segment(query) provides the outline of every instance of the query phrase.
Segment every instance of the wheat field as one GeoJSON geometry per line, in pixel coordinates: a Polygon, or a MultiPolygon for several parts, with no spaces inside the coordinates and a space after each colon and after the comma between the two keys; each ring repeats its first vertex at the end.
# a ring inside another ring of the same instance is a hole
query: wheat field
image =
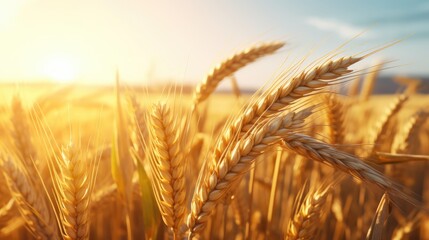
{"type": "Polygon", "coordinates": [[[300,62],[290,66],[264,87],[252,95],[242,93],[234,75],[236,71],[272,54],[284,47],[282,41],[258,44],[232,55],[213,68],[197,86],[192,87],[176,84],[159,89],[139,88],[122,84],[118,73],[116,87],[44,86],[3,86],[0,121],[1,150],[0,155],[0,239],[389,239],[429,239],[428,193],[429,129],[429,97],[419,93],[415,81],[409,81],[405,90],[395,95],[375,95],[372,90],[383,65],[377,64],[366,70],[353,68],[357,62],[367,62],[378,50],[365,55],[328,54],[307,65],[300,62]],[[221,81],[232,81],[232,93],[213,93],[221,81]]]}

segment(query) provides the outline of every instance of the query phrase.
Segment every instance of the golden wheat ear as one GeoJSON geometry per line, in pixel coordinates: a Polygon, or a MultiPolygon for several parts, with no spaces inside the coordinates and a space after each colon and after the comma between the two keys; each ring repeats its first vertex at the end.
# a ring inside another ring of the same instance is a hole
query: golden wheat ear
{"type": "Polygon", "coordinates": [[[186,192],[185,179],[186,159],[188,155],[186,152],[188,147],[186,142],[190,141],[187,138],[187,121],[178,120],[175,116],[174,109],[165,103],[158,103],[153,105],[150,117],[150,145],[151,153],[149,157],[153,181],[153,187],[157,203],[161,213],[165,225],[171,229],[175,239],[180,239],[182,234],[181,229],[186,212],[186,192]]]}
{"type": "Polygon", "coordinates": [[[43,239],[58,239],[57,230],[57,226],[51,209],[47,199],[43,194],[43,190],[33,184],[28,174],[24,171],[8,156],[2,156],[1,169],[7,181],[7,184],[13,197],[17,204],[19,210],[25,222],[27,227],[36,238],[43,239]]]}
{"type": "Polygon", "coordinates": [[[325,109],[327,119],[327,123],[329,127],[329,131],[330,141],[333,144],[342,144],[344,140],[344,133],[345,135],[344,126],[344,109],[343,104],[338,96],[334,94],[330,94],[326,96],[326,111],[325,109]]]}
{"type": "Polygon", "coordinates": [[[373,184],[379,187],[388,193],[392,202],[400,207],[402,201],[409,203],[422,209],[424,209],[421,202],[418,197],[414,193],[405,190],[405,188],[390,179],[356,156],[336,149],[331,145],[303,134],[297,133],[287,133],[282,136],[285,149],[303,156],[309,159],[324,163],[336,169],[344,172],[366,183],[373,184]]]}
{"type": "Polygon", "coordinates": [[[299,100],[305,97],[318,93],[327,87],[331,85],[337,84],[349,76],[352,71],[348,68],[363,59],[363,57],[342,57],[334,60],[325,59],[321,64],[299,72],[289,79],[282,76],[270,88],[263,92],[261,96],[257,97],[246,106],[237,118],[231,122],[222,133],[213,150],[213,159],[222,155],[231,142],[235,141],[242,136],[268,119],[279,115],[286,111],[294,105],[299,105],[299,100]]]}
{"type": "Polygon", "coordinates": [[[389,128],[389,126],[402,108],[408,99],[408,96],[400,95],[388,108],[383,116],[375,128],[372,133],[372,138],[370,142],[374,145],[373,146],[370,156],[375,154],[375,152],[380,150],[386,148],[390,151],[391,144],[391,140],[386,136],[389,128]]]}
{"type": "Polygon", "coordinates": [[[285,45],[285,43],[281,42],[272,42],[268,43],[263,43],[247,49],[233,55],[222,62],[215,67],[211,71],[205,78],[196,88],[193,99],[195,109],[197,105],[207,99],[221,81],[225,78],[232,75],[235,72],[241,68],[257,60],[262,57],[273,53],[285,45]]]}
{"type": "Polygon", "coordinates": [[[11,108],[12,110],[12,115],[10,121],[12,125],[11,133],[15,149],[16,149],[16,154],[20,162],[25,166],[25,170],[30,174],[28,175],[37,176],[37,171],[36,166],[40,165],[40,163],[37,159],[37,152],[35,147],[33,141],[32,131],[30,123],[31,123],[29,115],[29,111],[26,110],[23,105],[20,97],[16,95],[12,100],[11,108]]]}
{"type": "Polygon", "coordinates": [[[79,146],[74,146],[71,142],[69,145],[61,149],[61,153],[51,163],[50,169],[55,188],[55,198],[59,211],[59,215],[61,227],[61,233],[64,239],[89,239],[89,235],[91,200],[94,187],[96,173],[98,164],[96,159],[89,159],[81,151],[79,146]]]}
{"type": "Polygon", "coordinates": [[[418,149],[420,141],[419,141],[419,134],[422,127],[426,121],[429,117],[429,112],[422,110],[420,110],[413,114],[413,115],[408,121],[405,125],[402,132],[400,131],[395,139],[392,145],[392,149],[391,149],[393,153],[399,153],[401,154],[408,153],[412,150],[418,149]]]}
{"type": "Polygon", "coordinates": [[[323,223],[323,216],[326,215],[327,210],[330,208],[330,203],[329,199],[332,192],[332,186],[336,183],[333,181],[329,184],[324,184],[317,188],[313,186],[304,197],[301,201],[298,201],[295,206],[294,215],[290,220],[287,232],[288,239],[310,239],[316,236],[318,231],[319,231],[318,226],[323,223]]]}

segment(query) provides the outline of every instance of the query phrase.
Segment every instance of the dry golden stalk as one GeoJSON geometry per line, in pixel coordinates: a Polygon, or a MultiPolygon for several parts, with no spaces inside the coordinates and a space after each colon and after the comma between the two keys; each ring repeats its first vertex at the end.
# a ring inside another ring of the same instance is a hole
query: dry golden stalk
{"type": "Polygon", "coordinates": [[[361,102],[362,101],[367,101],[371,95],[373,91],[378,75],[383,65],[383,63],[379,63],[372,67],[371,70],[366,76],[364,80],[360,95],[361,102]]]}
{"type": "Polygon", "coordinates": [[[359,75],[353,80],[352,81],[350,87],[349,85],[348,94],[346,94],[350,97],[356,97],[358,95],[360,82],[361,82],[361,76],[359,75]]]}
{"type": "Polygon", "coordinates": [[[230,78],[231,83],[232,91],[238,100],[240,98],[241,94],[241,92],[238,85],[237,80],[234,75],[231,75],[230,78]]]}
{"type": "Polygon", "coordinates": [[[329,127],[330,142],[333,144],[341,144],[343,143],[344,135],[344,114],[342,102],[340,100],[336,95],[332,94],[331,94],[327,96],[326,101],[327,106],[326,110],[327,116],[327,120],[329,127]]]}
{"type": "Polygon", "coordinates": [[[409,95],[416,94],[419,89],[420,87],[421,89],[421,80],[419,79],[412,78],[400,76],[398,76],[394,78],[394,82],[395,81],[401,85],[405,86],[406,88],[404,92],[405,95],[409,95]]]}
{"type": "Polygon", "coordinates": [[[382,152],[375,152],[375,158],[374,156],[376,163],[381,164],[400,163],[412,161],[429,161],[429,156],[427,155],[423,155],[403,154],[388,153],[382,152]]]}
{"type": "MultiPolygon", "coordinates": [[[[52,172],[55,185],[56,201],[58,202],[60,223],[61,223],[61,233],[64,239],[71,239],[76,240],[85,239],[89,239],[89,213],[95,175],[96,167],[92,161],[88,161],[78,149],[71,144],[62,150],[61,157],[57,157],[56,163],[59,168],[59,172],[52,172]]],[[[56,169],[54,167],[50,169],[56,169]]]]}
{"type": "MultiPolygon", "coordinates": [[[[391,240],[396,240],[409,239],[405,237],[417,227],[422,220],[422,217],[425,215],[421,212],[413,211],[409,216],[405,218],[403,222],[398,225],[393,232],[392,235],[391,240]]],[[[420,237],[424,238],[424,235],[420,237]]]]}
{"type": "Polygon", "coordinates": [[[131,116],[130,118],[132,123],[131,134],[131,140],[133,149],[133,154],[142,162],[144,158],[144,152],[145,140],[148,136],[148,131],[146,126],[145,121],[144,111],[138,102],[135,96],[129,96],[129,103],[131,106],[131,116]]]}
{"type": "Polygon", "coordinates": [[[237,186],[242,177],[250,168],[255,159],[262,153],[269,150],[271,146],[275,145],[281,141],[281,137],[277,136],[303,127],[305,119],[312,114],[314,107],[310,107],[299,112],[291,112],[284,116],[281,116],[271,119],[268,123],[261,126],[242,138],[228,149],[217,164],[206,172],[200,172],[199,180],[192,199],[191,206],[191,212],[188,217],[188,225],[190,238],[203,230],[213,211],[217,205],[224,197],[228,192],[233,191],[233,187],[237,186]]]}
{"type": "Polygon", "coordinates": [[[0,226],[4,226],[4,224],[7,220],[7,218],[10,218],[11,210],[12,210],[15,203],[15,199],[13,198],[11,198],[5,205],[0,208],[0,226]]]}
{"type": "Polygon", "coordinates": [[[330,145],[321,141],[305,135],[291,132],[283,135],[283,146],[290,151],[294,152],[312,160],[318,161],[351,175],[356,178],[364,182],[374,184],[387,192],[390,196],[410,202],[410,203],[418,206],[421,204],[414,197],[404,193],[400,186],[357,157],[348,153],[343,152],[334,148],[330,145]]]}
{"type": "Polygon", "coordinates": [[[150,159],[155,197],[164,222],[173,231],[175,238],[180,238],[180,228],[184,221],[184,217],[186,212],[185,203],[186,194],[185,181],[186,154],[187,146],[185,136],[187,130],[187,126],[182,125],[182,121],[176,119],[168,106],[164,103],[158,103],[153,106],[150,118],[150,128],[151,152],[150,159]]]}
{"type": "Polygon", "coordinates": [[[306,195],[302,202],[298,204],[294,214],[293,219],[290,220],[287,235],[289,239],[312,239],[316,236],[318,228],[322,222],[323,216],[330,207],[327,203],[327,200],[331,192],[332,192],[331,185],[326,186],[322,186],[316,190],[314,189],[310,190],[306,195]]]}
{"type": "Polygon", "coordinates": [[[194,108],[200,103],[207,99],[217,86],[224,78],[229,76],[241,68],[253,62],[262,57],[273,53],[277,50],[284,46],[285,43],[281,42],[272,42],[270,43],[264,43],[247,49],[241,52],[235,54],[216,66],[196,88],[193,99],[194,103],[194,108]]]}
{"type": "Polygon", "coordinates": [[[24,172],[14,163],[10,157],[3,160],[1,169],[7,181],[7,183],[12,195],[16,202],[21,215],[25,221],[28,228],[37,239],[58,239],[56,228],[56,223],[51,213],[51,209],[48,206],[46,198],[40,193],[42,192],[38,187],[34,186],[33,182],[29,179],[29,175],[24,172]]]}
{"type": "Polygon", "coordinates": [[[420,131],[421,128],[428,118],[429,116],[429,112],[427,112],[422,110],[415,113],[405,125],[403,133],[397,134],[399,135],[394,144],[392,147],[392,152],[395,153],[408,153],[410,150],[410,144],[412,144],[418,139],[420,131]]]}
{"type": "Polygon", "coordinates": [[[286,109],[298,99],[319,91],[325,87],[337,83],[338,78],[345,76],[352,71],[347,68],[363,58],[344,57],[333,61],[328,60],[324,64],[302,72],[293,78],[285,82],[280,86],[275,85],[269,89],[255,102],[251,103],[237,119],[229,125],[227,129],[223,132],[215,147],[212,159],[216,159],[223,154],[232,140],[244,134],[255,126],[255,122],[272,117],[280,113],[286,109]]]}
{"type": "Polygon", "coordinates": [[[385,114],[379,122],[375,129],[374,129],[372,138],[371,143],[373,143],[373,147],[371,153],[372,154],[374,154],[376,150],[377,151],[382,148],[382,144],[386,142],[386,133],[387,133],[389,128],[388,128],[390,124],[408,99],[408,96],[402,95],[397,98],[395,102],[393,102],[387,110],[385,114]]]}
{"type": "Polygon", "coordinates": [[[376,240],[377,239],[382,239],[384,228],[384,226],[391,212],[391,207],[392,207],[390,203],[388,194],[384,193],[382,197],[377,208],[377,209],[370,227],[367,233],[366,239],[376,240]]]}

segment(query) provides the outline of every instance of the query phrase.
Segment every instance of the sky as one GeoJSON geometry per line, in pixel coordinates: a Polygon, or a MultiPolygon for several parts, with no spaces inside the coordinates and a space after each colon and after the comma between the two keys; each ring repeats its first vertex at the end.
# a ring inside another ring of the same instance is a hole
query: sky
{"type": "Polygon", "coordinates": [[[250,87],[261,86],[278,72],[307,55],[316,58],[320,57],[353,38],[344,48],[345,53],[355,54],[380,47],[397,40],[402,41],[368,58],[364,64],[370,65],[380,61],[389,62],[383,74],[429,76],[429,1],[412,0],[394,1],[385,0],[375,1],[370,0],[350,1],[337,0],[325,1],[302,0],[298,1],[263,1],[229,0],[207,1],[83,0],[0,0],[0,82],[34,82],[46,80],[62,82],[75,82],[93,84],[113,84],[116,68],[120,73],[121,79],[132,84],[149,84],[160,81],[176,81],[194,84],[202,80],[213,66],[233,53],[258,43],[269,41],[286,41],[287,45],[276,55],[270,56],[239,71],[236,76],[241,86],[250,87]]]}

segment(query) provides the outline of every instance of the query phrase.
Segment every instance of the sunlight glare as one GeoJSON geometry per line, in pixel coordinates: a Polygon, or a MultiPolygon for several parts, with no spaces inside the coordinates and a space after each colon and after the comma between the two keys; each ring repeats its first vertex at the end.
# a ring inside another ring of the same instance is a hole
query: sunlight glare
{"type": "Polygon", "coordinates": [[[48,60],[43,67],[43,71],[46,76],[51,80],[58,82],[65,83],[75,80],[77,71],[76,66],[72,60],[64,57],[55,57],[48,60]]]}

